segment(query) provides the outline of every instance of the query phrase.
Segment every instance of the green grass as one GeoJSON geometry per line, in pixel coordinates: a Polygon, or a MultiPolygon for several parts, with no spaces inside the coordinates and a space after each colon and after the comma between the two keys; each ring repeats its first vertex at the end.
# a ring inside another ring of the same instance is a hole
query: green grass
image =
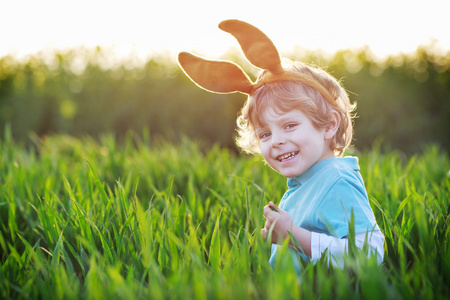
{"type": "Polygon", "coordinates": [[[0,263],[0,298],[7,299],[286,299],[296,298],[345,299],[447,299],[449,295],[450,269],[449,235],[450,159],[436,147],[429,147],[423,154],[407,158],[396,152],[382,154],[376,149],[358,155],[373,209],[379,224],[386,237],[385,261],[378,267],[375,258],[366,258],[362,252],[346,257],[344,270],[328,267],[325,261],[304,265],[301,282],[287,260],[280,259],[274,272],[268,264],[270,246],[259,233],[264,221],[262,214],[263,206],[270,200],[278,202],[286,188],[286,180],[263,164],[260,157],[236,156],[216,146],[204,152],[200,144],[185,139],[178,145],[152,141],[146,134],[142,140],[130,134],[121,145],[111,136],[104,136],[99,143],[89,138],[76,139],[68,136],[56,136],[41,140],[34,137],[36,149],[27,150],[14,142],[6,130],[4,139],[0,141],[0,263]]]}

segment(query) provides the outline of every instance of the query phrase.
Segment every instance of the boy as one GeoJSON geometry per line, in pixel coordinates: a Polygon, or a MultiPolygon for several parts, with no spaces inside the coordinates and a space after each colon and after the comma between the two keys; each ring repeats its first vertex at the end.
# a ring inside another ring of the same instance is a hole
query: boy
{"type": "Polygon", "coordinates": [[[341,263],[340,257],[347,249],[350,214],[354,213],[356,246],[362,247],[366,239],[371,250],[377,253],[378,263],[382,262],[384,237],[376,223],[359,170],[357,157],[341,157],[352,138],[351,111],[355,108],[350,103],[347,94],[335,78],[323,71],[298,63],[287,62],[283,64],[277,50],[269,38],[256,27],[238,20],[228,20],[220,23],[219,27],[235,36],[248,60],[263,70],[256,82],[252,82],[240,67],[230,62],[208,60],[186,53],[179,53],[179,63],[189,77],[201,87],[213,92],[222,93],[239,92],[250,95],[237,120],[239,136],[236,143],[247,153],[260,153],[269,166],[287,178],[289,187],[278,206],[271,202],[264,209],[265,227],[260,231],[265,238],[272,229],[271,237],[273,245],[270,261],[272,266],[280,244],[292,234],[298,244],[291,239],[289,244],[305,259],[317,260],[326,249],[334,262],[341,263]]]}

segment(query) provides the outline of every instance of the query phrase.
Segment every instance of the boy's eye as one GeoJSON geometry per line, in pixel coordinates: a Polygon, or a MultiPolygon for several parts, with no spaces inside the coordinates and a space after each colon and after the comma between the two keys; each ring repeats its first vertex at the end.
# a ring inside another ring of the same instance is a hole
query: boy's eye
{"type": "Polygon", "coordinates": [[[270,133],[268,132],[264,132],[259,135],[259,139],[263,139],[269,137],[270,135],[270,133]]]}
{"type": "Polygon", "coordinates": [[[287,129],[290,129],[295,127],[296,126],[298,125],[294,123],[290,123],[292,124],[288,124],[284,127],[287,129]]]}

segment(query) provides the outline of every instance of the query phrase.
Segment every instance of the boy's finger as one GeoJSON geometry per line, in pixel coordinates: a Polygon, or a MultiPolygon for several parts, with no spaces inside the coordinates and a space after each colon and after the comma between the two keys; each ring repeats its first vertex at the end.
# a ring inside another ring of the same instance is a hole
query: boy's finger
{"type": "Polygon", "coordinates": [[[264,208],[264,212],[263,213],[266,218],[267,218],[267,217],[272,211],[277,212],[279,211],[274,208],[268,205],[267,204],[264,208]]]}
{"type": "Polygon", "coordinates": [[[262,230],[261,228],[261,233],[264,239],[265,239],[267,235],[267,231],[264,227],[262,230]]]}
{"type": "Polygon", "coordinates": [[[274,211],[278,211],[277,212],[281,209],[279,207],[272,202],[269,202],[268,206],[274,211]]]}
{"type": "Polygon", "coordinates": [[[269,208],[273,211],[278,212],[278,209],[272,206],[269,206],[269,208]]]}
{"type": "Polygon", "coordinates": [[[272,222],[271,222],[268,220],[265,222],[264,229],[269,230],[272,224],[272,222]]]}

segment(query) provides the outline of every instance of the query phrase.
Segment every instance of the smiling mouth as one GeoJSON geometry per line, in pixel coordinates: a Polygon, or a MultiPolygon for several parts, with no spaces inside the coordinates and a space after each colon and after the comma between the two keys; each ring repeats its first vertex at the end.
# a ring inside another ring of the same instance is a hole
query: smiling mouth
{"type": "Polygon", "coordinates": [[[277,157],[277,160],[281,162],[288,160],[294,157],[298,154],[298,151],[294,151],[294,152],[287,153],[277,157]]]}

